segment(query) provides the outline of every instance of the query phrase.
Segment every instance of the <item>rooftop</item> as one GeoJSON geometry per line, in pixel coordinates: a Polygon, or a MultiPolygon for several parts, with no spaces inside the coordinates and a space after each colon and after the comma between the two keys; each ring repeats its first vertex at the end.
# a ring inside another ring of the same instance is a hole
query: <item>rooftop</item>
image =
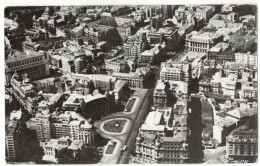
{"type": "Polygon", "coordinates": [[[8,58],[4,61],[7,63],[11,63],[24,60],[32,58],[39,56],[41,56],[45,54],[45,53],[41,51],[37,52],[33,51],[28,51],[27,54],[19,51],[17,50],[12,50],[8,56],[8,58]]]}

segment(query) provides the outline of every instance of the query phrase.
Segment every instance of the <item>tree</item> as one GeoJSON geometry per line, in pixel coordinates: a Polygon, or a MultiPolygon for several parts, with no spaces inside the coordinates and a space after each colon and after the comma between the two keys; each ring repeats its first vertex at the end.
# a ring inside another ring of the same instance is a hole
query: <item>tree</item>
{"type": "Polygon", "coordinates": [[[78,43],[79,45],[83,45],[84,44],[83,39],[78,39],[78,43]]]}
{"type": "Polygon", "coordinates": [[[52,35],[56,35],[56,28],[50,27],[49,26],[49,31],[52,35]]]}
{"type": "Polygon", "coordinates": [[[60,11],[61,7],[59,6],[55,6],[54,8],[56,12],[60,11]]]}
{"type": "Polygon", "coordinates": [[[54,28],[58,27],[57,26],[57,18],[54,18],[54,28]]]}
{"type": "Polygon", "coordinates": [[[70,20],[70,24],[75,24],[76,22],[76,16],[72,16],[70,20]]]}
{"type": "Polygon", "coordinates": [[[47,21],[44,22],[44,27],[46,31],[47,34],[49,31],[49,27],[47,21]]]}
{"type": "Polygon", "coordinates": [[[39,22],[39,24],[42,30],[44,28],[44,24],[42,19],[40,19],[39,22]]]}
{"type": "Polygon", "coordinates": [[[53,6],[49,7],[49,14],[48,12],[49,16],[52,16],[55,12],[55,10],[53,6]]]}

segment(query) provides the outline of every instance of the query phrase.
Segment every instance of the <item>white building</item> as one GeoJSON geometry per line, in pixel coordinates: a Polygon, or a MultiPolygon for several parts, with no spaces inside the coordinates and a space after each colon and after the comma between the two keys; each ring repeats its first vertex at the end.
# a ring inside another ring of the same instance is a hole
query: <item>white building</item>
{"type": "Polygon", "coordinates": [[[238,52],[234,54],[235,56],[235,62],[238,63],[245,64],[243,65],[250,67],[248,66],[255,68],[257,68],[257,55],[256,53],[252,54],[250,52],[244,53],[238,52]]]}

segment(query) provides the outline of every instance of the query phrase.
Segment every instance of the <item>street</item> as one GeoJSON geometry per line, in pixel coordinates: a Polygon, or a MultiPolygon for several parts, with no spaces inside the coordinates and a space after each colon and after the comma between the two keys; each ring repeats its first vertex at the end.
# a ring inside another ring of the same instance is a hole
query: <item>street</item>
{"type": "Polygon", "coordinates": [[[208,149],[204,150],[204,163],[207,164],[212,164],[227,163],[226,161],[225,150],[226,147],[224,145],[223,147],[219,147],[216,149],[208,149]]]}
{"type": "Polygon", "coordinates": [[[130,153],[131,155],[134,150],[134,145],[137,133],[147,114],[148,103],[150,103],[152,96],[153,89],[143,89],[145,90],[140,90],[135,92],[132,96],[136,96],[140,97],[140,100],[137,105],[134,112],[130,114],[127,114],[123,112],[119,112],[113,113],[105,117],[98,121],[96,121],[94,125],[97,129],[96,131],[103,137],[106,138],[113,140],[118,140],[120,143],[120,148],[113,152],[113,154],[109,156],[105,156],[101,159],[101,163],[106,163],[108,162],[112,164],[121,163],[127,163],[130,157],[130,153]],[[124,133],[120,134],[114,134],[108,133],[101,129],[101,124],[105,121],[109,119],[114,119],[116,118],[125,118],[129,119],[131,124],[133,124],[134,125],[129,125],[124,133]],[[125,145],[127,145],[127,146],[125,153],[121,152],[121,148],[125,145]]]}
{"type": "Polygon", "coordinates": [[[147,108],[148,110],[151,106],[152,102],[152,96],[154,88],[153,89],[149,89],[146,96],[139,109],[139,114],[138,112],[137,118],[134,123],[134,125],[129,133],[125,144],[127,145],[128,149],[120,154],[120,158],[119,159],[118,164],[128,164],[130,159],[130,155],[134,153],[135,151],[135,143],[137,135],[139,131],[139,129],[144,121],[145,118],[148,113],[147,108]]]}

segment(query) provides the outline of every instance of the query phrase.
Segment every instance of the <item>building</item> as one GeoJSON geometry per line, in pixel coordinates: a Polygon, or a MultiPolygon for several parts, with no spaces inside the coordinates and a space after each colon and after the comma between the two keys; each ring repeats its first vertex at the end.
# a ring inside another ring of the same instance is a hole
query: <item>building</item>
{"type": "Polygon", "coordinates": [[[117,26],[121,26],[127,24],[128,23],[132,23],[136,20],[134,18],[123,16],[116,16],[118,17],[114,17],[115,21],[117,25],[117,26]]]}
{"type": "Polygon", "coordinates": [[[160,62],[164,57],[166,54],[166,47],[165,43],[161,44],[155,44],[155,45],[152,49],[148,50],[146,50],[142,53],[140,54],[141,58],[141,63],[150,63],[148,64],[160,63],[160,62]]]}
{"type": "MultiPolygon", "coordinates": [[[[163,42],[165,42],[167,52],[168,51],[176,51],[178,50],[177,45],[178,47],[178,39],[179,35],[178,34],[178,30],[177,28],[169,27],[162,27],[164,28],[160,28],[159,31],[160,34],[163,34],[162,39],[163,42]]],[[[162,43],[161,41],[160,43],[162,43]]]]}
{"type": "Polygon", "coordinates": [[[182,109],[188,109],[179,103],[175,108],[174,113],[172,113],[172,108],[168,107],[159,107],[154,111],[149,113],[144,123],[139,130],[139,134],[136,140],[136,154],[135,161],[142,163],[165,163],[177,164],[186,163],[189,158],[188,132],[187,125],[187,111],[182,109]]]}
{"type": "Polygon", "coordinates": [[[77,41],[78,40],[83,38],[84,34],[84,27],[82,26],[77,26],[79,27],[75,27],[75,28],[71,30],[71,38],[77,41]]]}
{"type": "Polygon", "coordinates": [[[255,53],[251,54],[250,52],[244,53],[238,52],[234,54],[235,56],[235,61],[236,63],[240,63],[245,65],[247,67],[257,68],[257,54],[255,53]]]}
{"type": "Polygon", "coordinates": [[[11,50],[8,56],[5,60],[5,65],[6,85],[9,87],[12,76],[16,70],[19,74],[23,74],[27,73],[29,78],[33,80],[35,80],[49,75],[50,74],[49,67],[49,63],[47,55],[45,52],[26,51],[26,53],[23,53],[16,50],[11,50]]]}
{"type": "Polygon", "coordinates": [[[89,145],[90,146],[94,144],[94,137],[95,133],[91,124],[79,114],[73,111],[66,111],[63,113],[56,112],[50,113],[46,110],[46,111],[39,113],[37,113],[36,118],[36,125],[37,137],[40,142],[43,142],[48,141],[52,139],[58,139],[62,137],[68,137],[74,140],[78,140],[82,141],[85,145],[89,145]]]}
{"type": "Polygon", "coordinates": [[[26,120],[24,115],[21,110],[15,110],[10,113],[10,120],[6,130],[5,139],[6,156],[9,161],[13,161],[20,160],[23,158],[23,148],[25,148],[25,141],[26,135],[25,137],[26,124],[26,120]]]}
{"type": "Polygon", "coordinates": [[[145,34],[141,34],[140,36],[136,35],[132,36],[129,36],[127,41],[125,44],[124,42],[125,56],[130,58],[137,59],[139,62],[140,60],[140,54],[145,51],[145,50],[149,48],[149,44],[146,38],[145,34]]]}
{"type": "Polygon", "coordinates": [[[242,126],[234,130],[227,136],[226,143],[226,154],[228,162],[247,162],[252,163],[256,162],[258,154],[258,143],[257,130],[249,129],[245,127],[247,126],[242,126]]]}
{"type": "Polygon", "coordinates": [[[225,105],[222,109],[220,107],[216,102],[215,100],[211,99],[209,100],[208,100],[211,105],[213,109],[213,121],[214,119],[213,126],[213,137],[219,145],[224,145],[226,142],[226,137],[235,129],[241,126],[246,125],[250,128],[256,128],[257,124],[257,104],[249,103],[242,102],[242,101],[235,103],[234,102],[230,104],[225,105]]]}
{"type": "Polygon", "coordinates": [[[84,147],[84,145],[83,141],[79,140],[75,140],[71,139],[68,137],[61,137],[63,138],[53,139],[52,139],[47,142],[43,144],[44,155],[42,158],[43,162],[44,161],[55,163],[59,163],[59,155],[60,155],[64,154],[67,149],[72,150],[72,152],[71,156],[76,157],[84,147]]]}
{"type": "Polygon", "coordinates": [[[207,60],[214,60],[216,65],[220,64],[222,65],[226,63],[227,62],[234,62],[235,60],[234,50],[232,50],[230,44],[224,43],[225,42],[220,42],[222,43],[219,43],[213,47],[209,49],[209,50],[207,54],[207,60]]]}
{"type": "Polygon", "coordinates": [[[102,25],[104,25],[116,27],[116,23],[114,17],[112,13],[104,12],[101,14],[101,17],[102,25]]]}
{"type": "Polygon", "coordinates": [[[251,50],[254,45],[255,45],[257,41],[256,40],[256,35],[247,34],[243,36],[238,40],[234,43],[233,43],[232,47],[236,50],[240,51],[241,52],[247,52],[251,50]]]}
{"type": "Polygon", "coordinates": [[[212,80],[210,81],[212,88],[213,92],[216,93],[231,96],[229,97],[233,98],[233,99],[238,97],[238,90],[237,86],[238,80],[238,75],[234,74],[229,74],[228,76],[224,76],[219,72],[217,72],[212,78],[212,80]]]}
{"type": "Polygon", "coordinates": [[[107,115],[109,113],[110,107],[108,107],[114,103],[111,102],[110,104],[110,98],[112,98],[108,95],[103,95],[99,93],[96,91],[94,91],[93,94],[89,94],[85,95],[79,94],[74,93],[69,95],[68,99],[65,102],[64,101],[62,106],[63,110],[73,111],[77,110],[86,118],[90,118],[93,120],[99,119],[103,116],[107,115]]]}
{"type": "Polygon", "coordinates": [[[167,62],[163,62],[161,63],[160,80],[163,81],[175,80],[176,81],[182,81],[189,82],[190,78],[190,64],[186,61],[178,61],[168,60],[167,62]]]}
{"type": "Polygon", "coordinates": [[[68,80],[72,79],[75,83],[75,80],[81,80],[83,82],[92,82],[94,86],[94,88],[99,89],[103,91],[111,91],[113,90],[115,86],[116,78],[112,76],[99,74],[71,74],[68,80]]]}
{"type": "Polygon", "coordinates": [[[252,99],[257,100],[257,81],[249,81],[247,80],[246,82],[242,82],[241,89],[240,93],[238,92],[241,99],[252,99]]]}
{"type": "Polygon", "coordinates": [[[118,56],[110,58],[106,58],[105,61],[105,68],[108,70],[110,70],[114,72],[125,72],[123,71],[126,65],[127,65],[123,55],[119,55],[121,56],[118,56]]]}
{"type": "Polygon", "coordinates": [[[163,28],[163,17],[160,15],[155,15],[157,16],[153,16],[151,19],[151,26],[157,30],[159,30],[162,26],[163,28]]]}
{"type": "Polygon", "coordinates": [[[26,74],[25,74],[24,78],[21,78],[21,75],[17,74],[19,73],[14,73],[11,80],[12,92],[14,96],[24,109],[33,116],[35,116],[37,103],[36,90],[34,85],[30,83],[30,79],[28,78],[26,74]]]}
{"type": "Polygon", "coordinates": [[[162,82],[158,81],[156,86],[154,90],[153,97],[153,106],[158,107],[167,107],[167,97],[166,86],[164,82],[162,82]]]}
{"type": "Polygon", "coordinates": [[[202,17],[207,23],[208,21],[212,16],[215,10],[213,6],[197,6],[195,10],[195,15],[196,17],[201,19],[202,17]]]}
{"type": "Polygon", "coordinates": [[[180,19],[185,20],[187,20],[188,16],[189,14],[190,16],[189,8],[186,6],[179,6],[177,10],[175,10],[175,16],[180,19]]]}
{"type": "Polygon", "coordinates": [[[198,32],[196,31],[192,31],[191,33],[186,35],[186,42],[185,47],[190,51],[205,52],[205,53],[209,51],[209,49],[215,46],[215,45],[223,40],[223,35],[215,32],[218,30],[216,28],[212,28],[206,27],[198,32]]]}
{"type": "Polygon", "coordinates": [[[227,25],[227,23],[232,22],[234,23],[235,22],[238,20],[238,14],[233,12],[229,13],[227,15],[223,14],[216,14],[209,20],[209,24],[207,25],[213,26],[217,28],[225,28],[227,25]]]}
{"type": "Polygon", "coordinates": [[[128,36],[130,36],[134,35],[135,31],[134,27],[133,27],[132,23],[127,23],[122,25],[121,25],[117,27],[116,28],[123,42],[124,41],[126,40],[128,36]]]}
{"type": "Polygon", "coordinates": [[[114,90],[113,90],[115,97],[115,101],[123,99],[124,94],[125,90],[126,87],[127,89],[127,83],[124,81],[119,81],[121,80],[117,81],[116,81],[114,90]]]}
{"type": "Polygon", "coordinates": [[[243,27],[241,26],[239,27],[231,27],[223,28],[219,28],[216,33],[222,34],[224,36],[223,41],[226,42],[231,43],[231,44],[236,42],[242,37],[243,33],[243,27]]]}
{"type": "Polygon", "coordinates": [[[111,26],[105,25],[91,25],[89,26],[84,28],[84,32],[85,36],[90,38],[95,43],[97,43],[103,41],[110,41],[109,37],[114,36],[112,35],[111,35],[115,29],[116,28],[111,26]]]}
{"type": "Polygon", "coordinates": [[[147,80],[150,70],[146,68],[137,68],[136,72],[124,73],[118,73],[116,72],[112,73],[112,76],[118,78],[116,79],[121,80],[127,82],[128,87],[132,89],[141,89],[145,88],[148,80],[147,80]]]}

